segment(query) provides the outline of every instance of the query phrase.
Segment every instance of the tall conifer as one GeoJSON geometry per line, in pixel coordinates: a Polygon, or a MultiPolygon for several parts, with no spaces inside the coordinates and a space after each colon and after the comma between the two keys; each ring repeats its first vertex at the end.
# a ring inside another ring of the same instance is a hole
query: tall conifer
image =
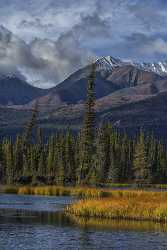
{"type": "Polygon", "coordinates": [[[82,131],[82,144],[83,142],[82,151],[82,158],[79,171],[79,183],[82,184],[86,184],[89,180],[89,179],[92,174],[94,175],[95,167],[94,157],[95,149],[94,137],[95,135],[95,113],[94,109],[95,101],[95,95],[94,91],[95,85],[96,69],[96,65],[95,63],[91,65],[91,72],[88,78],[87,89],[87,99],[85,105],[85,110],[84,123],[82,131]]]}

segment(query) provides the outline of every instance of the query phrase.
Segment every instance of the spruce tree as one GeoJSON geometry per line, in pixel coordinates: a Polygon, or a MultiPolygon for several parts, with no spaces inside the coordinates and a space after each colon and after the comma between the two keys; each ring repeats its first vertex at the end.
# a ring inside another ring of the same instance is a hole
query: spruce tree
{"type": "Polygon", "coordinates": [[[6,166],[6,183],[9,184],[13,184],[14,182],[14,166],[13,151],[13,146],[11,140],[6,140],[4,147],[5,158],[6,166]]]}
{"type": "Polygon", "coordinates": [[[94,142],[95,130],[95,113],[94,109],[95,101],[94,87],[95,87],[96,66],[94,62],[91,67],[91,72],[88,78],[87,89],[87,99],[85,104],[85,108],[84,123],[82,131],[82,153],[81,158],[82,156],[79,172],[79,178],[78,182],[81,184],[85,184],[89,182],[89,179],[92,174],[94,175],[95,167],[94,156],[95,146],[94,142]]]}
{"type": "Polygon", "coordinates": [[[152,180],[152,176],[150,166],[148,163],[147,152],[144,133],[141,129],[140,134],[135,147],[134,157],[133,164],[134,173],[135,181],[138,183],[150,183],[152,180]]]}
{"type": "Polygon", "coordinates": [[[75,146],[74,148],[75,143],[74,139],[70,130],[68,130],[65,136],[64,154],[64,158],[65,164],[64,162],[65,168],[66,178],[68,182],[69,182],[74,184],[76,181],[76,173],[75,156],[75,146]]]}
{"type": "Polygon", "coordinates": [[[48,151],[47,164],[47,175],[50,176],[54,176],[54,152],[55,144],[55,140],[53,136],[52,135],[49,139],[48,147],[48,151]]]}
{"type": "Polygon", "coordinates": [[[32,173],[32,155],[34,153],[31,153],[32,148],[31,147],[32,142],[35,141],[35,138],[33,138],[33,130],[36,125],[37,125],[38,109],[38,103],[36,102],[34,107],[32,111],[32,116],[29,122],[27,123],[24,134],[23,135],[23,160],[24,170],[24,174],[32,173]],[[29,169],[30,167],[31,169],[29,169]]]}
{"type": "Polygon", "coordinates": [[[116,183],[120,182],[121,176],[121,170],[122,172],[121,165],[121,142],[120,142],[117,134],[115,133],[111,135],[110,140],[110,165],[108,177],[108,181],[111,182],[116,183]]]}
{"type": "Polygon", "coordinates": [[[21,177],[23,173],[23,144],[22,137],[18,135],[16,139],[16,143],[14,145],[14,165],[15,171],[14,176],[15,174],[15,180],[19,180],[19,177],[21,177]]]}
{"type": "Polygon", "coordinates": [[[59,185],[64,185],[66,181],[65,164],[65,139],[63,135],[62,134],[59,138],[58,156],[58,158],[56,172],[56,183],[59,185]]]}
{"type": "Polygon", "coordinates": [[[33,109],[32,110],[32,114],[31,118],[27,124],[25,128],[25,132],[23,138],[24,138],[24,142],[27,146],[28,145],[32,143],[33,135],[33,130],[34,128],[37,124],[38,112],[39,114],[38,109],[38,103],[36,102],[33,109]]]}
{"type": "Polygon", "coordinates": [[[98,182],[100,183],[104,183],[108,179],[108,175],[110,166],[110,160],[111,162],[110,155],[110,138],[112,131],[112,126],[111,126],[108,124],[100,127],[98,131],[98,134],[96,142],[96,155],[97,155],[96,159],[96,163],[98,174],[98,182]]]}

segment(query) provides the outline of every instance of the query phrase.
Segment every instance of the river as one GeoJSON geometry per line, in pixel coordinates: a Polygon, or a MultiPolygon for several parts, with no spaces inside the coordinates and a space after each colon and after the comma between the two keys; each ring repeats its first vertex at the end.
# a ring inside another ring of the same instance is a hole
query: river
{"type": "Polygon", "coordinates": [[[115,221],[103,220],[93,220],[93,219],[86,221],[81,218],[71,217],[64,215],[63,210],[67,204],[69,204],[75,200],[71,197],[53,197],[14,195],[0,194],[0,250],[83,250],[106,250],[110,249],[133,250],[167,250],[167,226],[162,224],[155,223],[141,222],[115,221]]]}

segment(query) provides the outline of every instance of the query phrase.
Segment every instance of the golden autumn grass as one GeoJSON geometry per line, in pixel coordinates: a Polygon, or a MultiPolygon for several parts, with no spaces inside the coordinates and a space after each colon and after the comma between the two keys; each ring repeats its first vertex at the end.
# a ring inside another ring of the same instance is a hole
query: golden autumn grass
{"type": "MultiPolygon", "coordinates": [[[[92,188],[84,186],[73,187],[69,186],[70,187],[58,186],[54,186],[56,185],[50,186],[23,186],[15,185],[17,186],[11,185],[1,185],[0,188],[0,193],[22,194],[29,195],[27,194],[36,195],[53,195],[57,196],[64,195],[83,197],[106,197],[110,196],[111,190],[113,193],[113,189],[124,189],[131,190],[133,186],[131,184],[111,183],[106,185],[106,188],[92,188]]],[[[154,185],[144,186],[146,187],[140,186],[136,186],[136,188],[142,190],[143,188],[159,190],[167,189],[167,184],[152,184],[154,185]]]]}
{"type": "Polygon", "coordinates": [[[23,187],[18,187],[17,192],[17,194],[32,195],[38,195],[57,196],[76,196],[82,198],[96,198],[105,197],[109,195],[108,191],[102,189],[98,189],[85,187],[70,187],[52,186],[39,186],[33,187],[29,186],[25,186],[23,187]]]}
{"type": "Polygon", "coordinates": [[[66,208],[66,212],[73,215],[78,216],[82,216],[88,219],[93,218],[116,219],[141,220],[160,221],[167,222],[167,191],[160,192],[160,191],[155,192],[139,190],[117,190],[97,188],[81,187],[71,187],[49,186],[10,186],[0,187],[0,191],[6,193],[11,193],[29,195],[44,195],[51,196],[49,195],[60,196],[75,196],[80,198],[80,200],[71,205],[66,208]]]}
{"type": "Polygon", "coordinates": [[[56,196],[76,196],[82,198],[91,198],[106,197],[110,195],[108,189],[95,188],[85,187],[74,187],[54,186],[1,186],[0,188],[0,192],[3,193],[7,193],[27,195],[37,195],[56,196]]]}
{"type": "Polygon", "coordinates": [[[106,198],[87,199],[78,201],[75,203],[67,207],[66,212],[72,214],[76,216],[82,216],[86,218],[96,218],[115,219],[138,220],[143,220],[160,221],[167,222],[167,192],[159,192],[137,191],[120,191],[110,191],[110,197],[106,198]]]}
{"type": "Polygon", "coordinates": [[[70,214],[69,219],[75,224],[83,228],[87,227],[91,228],[102,229],[109,229],[116,230],[116,231],[120,230],[143,231],[154,231],[167,232],[167,224],[165,223],[161,223],[153,221],[147,221],[127,220],[120,220],[101,218],[93,218],[95,217],[89,218],[81,217],[73,215],[70,214]]]}

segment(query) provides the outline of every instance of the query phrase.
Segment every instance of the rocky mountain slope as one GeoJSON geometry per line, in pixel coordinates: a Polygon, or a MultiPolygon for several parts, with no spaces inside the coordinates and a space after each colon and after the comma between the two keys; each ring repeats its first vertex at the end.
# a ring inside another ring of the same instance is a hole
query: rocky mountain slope
{"type": "MultiPolygon", "coordinates": [[[[137,127],[142,126],[153,129],[158,126],[158,131],[167,131],[167,107],[167,62],[151,63],[140,63],[126,62],[110,57],[104,57],[96,60],[97,68],[97,72],[95,86],[96,100],[97,122],[110,121],[118,128],[123,129],[136,130],[137,127]]],[[[21,127],[26,120],[22,115],[20,119],[18,113],[21,112],[21,114],[29,112],[36,101],[38,101],[41,112],[39,122],[45,129],[56,128],[62,128],[70,126],[77,129],[81,124],[84,111],[84,103],[86,96],[86,83],[90,68],[89,65],[73,74],[57,86],[49,90],[42,90],[29,86],[26,92],[19,92],[25,94],[26,93],[26,98],[23,98],[24,101],[12,99],[12,103],[17,104],[25,104],[13,106],[14,117],[18,117],[15,120],[15,127],[21,127]],[[28,92],[31,95],[27,97],[28,92]]],[[[0,109],[0,117],[3,118],[3,116],[0,109]]],[[[5,122],[9,124],[11,122],[8,123],[6,118],[5,122]]],[[[8,96],[8,94],[1,96],[8,96]]]]}
{"type": "MultiPolygon", "coordinates": [[[[128,97],[132,101],[140,100],[148,97],[151,95],[167,90],[167,75],[162,69],[161,74],[155,73],[155,66],[150,70],[151,64],[136,64],[129,62],[123,62],[119,60],[108,57],[106,58],[101,58],[96,61],[97,67],[97,71],[95,85],[95,91],[97,100],[104,97],[108,97],[105,99],[107,100],[111,99],[109,97],[119,100],[122,99],[122,105],[124,103],[123,99],[125,99],[125,105],[128,97]]],[[[81,69],[73,74],[68,78],[64,81],[55,87],[50,90],[47,95],[41,97],[37,100],[41,108],[42,109],[50,109],[55,110],[63,105],[78,104],[83,103],[86,97],[86,84],[87,78],[89,71],[89,66],[85,67],[86,68],[81,69]]],[[[159,64],[157,64],[157,71],[160,71],[159,64]]],[[[28,105],[28,107],[34,104],[33,102],[28,105]]]]}

